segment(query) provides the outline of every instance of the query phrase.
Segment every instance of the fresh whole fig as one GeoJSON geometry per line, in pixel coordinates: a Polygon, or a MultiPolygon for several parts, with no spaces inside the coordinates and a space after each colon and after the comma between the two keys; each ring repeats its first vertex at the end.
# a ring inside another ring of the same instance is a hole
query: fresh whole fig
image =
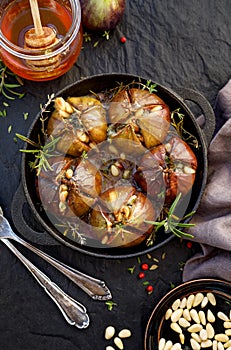
{"type": "Polygon", "coordinates": [[[114,29],[119,22],[122,18],[125,8],[126,0],[80,0],[82,16],[82,23],[85,28],[95,31],[102,31],[114,29]]]}

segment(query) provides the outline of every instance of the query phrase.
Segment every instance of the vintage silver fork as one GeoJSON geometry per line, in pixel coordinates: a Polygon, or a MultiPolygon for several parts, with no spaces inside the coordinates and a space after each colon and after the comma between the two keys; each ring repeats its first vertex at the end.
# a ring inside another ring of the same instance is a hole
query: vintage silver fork
{"type": "Polygon", "coordinates": [[[64,317],[67,322],[71,325],[75,326],[80,329],[87,328],[89,324],[89,317],[87,313],[86,308],[80,303],[67,294],[57,285],[53,282],[41,271],[24,256],[22,255],[8,239],[1,238],[2,242],[17,256],[47,293],[56,304],[60,310],[64,317]]]}
{"type": "MultiPolygon", "coordinates": [[[[104,281],[94,278],[68,266],[54,258],[43,252],[29,243],[25,241],[14,232],[6,218],[3,215],[2,210],[0,206],[0,238],[5,244],[7,239],[11,239],[21,244],[48,262],[62,273],[71,280],[95,300],[107,300],[112,298],[111,292],[106,285],[104,281]]],[[[9,249],[11,247],[8,245],[9,249]]]]}

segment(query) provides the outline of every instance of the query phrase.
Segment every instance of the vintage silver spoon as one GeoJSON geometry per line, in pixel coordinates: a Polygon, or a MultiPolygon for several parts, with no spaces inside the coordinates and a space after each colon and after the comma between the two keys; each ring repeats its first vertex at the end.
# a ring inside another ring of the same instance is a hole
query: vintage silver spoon
{"type": "Polygon", "coordinates": [[[12,239],[26,247],[42,258],[48,262],[62,273],[71,280],[95,300],[107,300],[112,298],[111,292],[106,285],[104,281],[94,278],[66,265],[45,253],[40,250],[24,240],[18,236],[16,234],[12,229],[8,221],[3,215],[1,207],[0,208],[0,240],[7,239],[12,239]]]}
{"type": "Polygon", "coordinates": [[[4,238],[1,238],[2,241],[21,261],[44,289],[46,292],[56,304],[62,313],[67,322],[71,325],[73,325],[80,329],[88,327],[89,323],[89,317],[84,306],[80,303],[71,297],[67,294],[53,282],[42,272],[33,264],[19,252],[11,242],[4,238]]]}

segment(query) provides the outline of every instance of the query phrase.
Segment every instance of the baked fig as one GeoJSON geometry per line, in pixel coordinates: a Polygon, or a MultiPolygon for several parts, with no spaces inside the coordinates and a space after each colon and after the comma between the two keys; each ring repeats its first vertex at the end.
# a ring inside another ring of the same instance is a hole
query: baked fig
{"type": "Polygon", "coordinates": [[[50,213],[59,217],[73,218],[77,216],[80,217],[86,214],[94,204],[97,197],[101,191],[101,187],[102,183],[100,174],[94,166],[87,160],[80,161],[79,159],[73,159],[69,157],[62,158],[61,157],[50,159],[50,165],[52,166],[52,170],[42,171],[39,175],[37,180],[38,186],[38,193],[44,208],[48,210],[50,213]]]}
{"type": "Polygon", "coordinates": [[[99,196],[99,200],[92,211],[90,217],[90,223],[93,227],[95,232],[95,238],[108,247],[128,247],[136,245],[145,240],[149,235],[152,232],[153,226],[145,222],[145,220],[155,220],[157,214],[150,200],[142,193],[138,191],[133,186],[117,186],[106,191],[99,196]]]}
{"type": "Polygon", "coordinates": [[[169,204],[176,198],[177,194],[182,193],[182,195],[186,195],[191,189],[195,180],[197,165],[197,159],[194,153],[188,144],[178,137],[173,136],[169,141],[165,143],[153,148],[143,156],[138,171],[136,175],[136,179],[140,186],[144,191],[148,191],[148,195],[155,196],[156,180],[161,183],[160,178],[160,171],[161,171],[165,186],[166,196],[166,203],[169,204]],[[142,179],[139,175],[139,171],[141,171],[145,178],[146,182],[145,184],[142,183],[142,179]],[[158,162],[159,168],[157,165],[158,162]]]}
{"type": "Polygon", "coordinates": [[[105,140],[107,135],[107,131],[106,112],[100,101],[92,97],[84,96],[82,97],[70,97],[65,101],[63,98],[59,97],[55,99],[54,109],[48,122],[47,130],[48,136],[52,135],[54,138],[62,136],[61,137],[56,146],[58,151],[75,157],[80,156],[83,152],[87,152],[97,144],[105,140]]]}
{"type": "Polygon", "coordinates": [[[132,88],[130,89],[125,89],[117,93],[113,99],[109,108],[109,115],[111,123],[109,137],[113,139],[120,138],[127,138],[143,145],[147,148],[151,148],[159,144],[165,140],[170,126],[170,113],[169,108],[160,97],[146,90],[142,90],[138,88],[132,88]]]}

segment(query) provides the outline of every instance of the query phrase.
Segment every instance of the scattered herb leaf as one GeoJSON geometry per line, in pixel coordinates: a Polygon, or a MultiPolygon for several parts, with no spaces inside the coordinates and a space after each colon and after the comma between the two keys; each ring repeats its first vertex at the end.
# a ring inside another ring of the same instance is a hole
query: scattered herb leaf
{"type": "Polygon", "coordinates": [[[128,268],[128,271],[132,274],[133,274],[136,267],[135,265],[132,267],[128,268]]]}
{"type": "Polygon", "coordinates": [[[105,30],[102,36],[104,38],[107,40],[111,39],[110,38],[110,31],[107,31],[105,30]]]}
{"type": "Polygon", "coordinates": [[[113,307],[116,306],[117,306],[117,304],[111,300],[107,301],[105,303],[107,307],[108,310],[111,311],[112,311],[113,307]]]}
{"type": "Polygon", "coordinates": [[[84,42],[91,42],[91,35],[89,33],[85,32],[84,31],[83,38],[84,42]]]}
{"type": "Polygon", "coordinates": [[[28,112],[24,112],[23,114],[24,120],[27,120],[29,115],[29,113],[28,112]]]}
{"type": "Polygon", "coordinates": [[[145,286],[151,284],[147,281],[143,282],[143,285],[145,286]]]}

